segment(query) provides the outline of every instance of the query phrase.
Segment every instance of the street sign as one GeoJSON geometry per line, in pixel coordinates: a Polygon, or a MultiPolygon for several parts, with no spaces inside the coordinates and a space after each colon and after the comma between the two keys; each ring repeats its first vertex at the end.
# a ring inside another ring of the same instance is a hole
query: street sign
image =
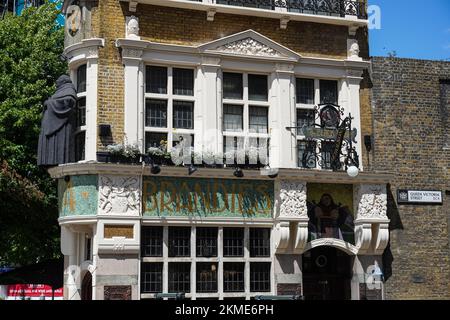
{"type": "Polygon", "coordinates": [[[410,190],[402,189],[398,191],[398,198],[397,196],[398,203],[409,204],[407,203],[414,204],[443,204],[442,191],[418,190],[410,190]]]}

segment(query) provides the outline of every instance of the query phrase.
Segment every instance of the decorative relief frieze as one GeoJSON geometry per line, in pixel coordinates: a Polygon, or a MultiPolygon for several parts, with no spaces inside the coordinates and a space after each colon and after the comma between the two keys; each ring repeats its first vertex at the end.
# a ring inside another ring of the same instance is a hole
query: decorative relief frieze
{"type": "Polygon", "coordinates": [[[122,52],[122,57],[125,58],[134,58],[138,59],[142,57],[143,53],[143,50],[135,49],[124,48],[122,52]]]}
{"type": "Polygon", "coordinates": [[[100,185],[99,188],[99,214],[110,215],[131,215],[135,216],[139,215],[140,193],[140,181],[138,176],[118,176],[104,175],[99,178],[100,185]]]}
{"type": "Polygon", "coordinates": [[[357,207],[357,219],[364,218],[378,218],[387,219],[387,193],[385,185],[357,185],[355,192],[357,207]]]}
{"type": "Polygon", "coordinates": [[[278,51],[252,38],[248,37],[248,38],[243,39],[226,44],[217,48],[216,50],[228,53],[246,55],[260,56],[275,57],[279,57],[282,55],[278,51]]]}
{"type": "Polygon", "coordinates": [[[307,205],[306,184],[302,182],[292,181],[280,181],[280,198],[281,202],[280,207],[280,218],[287,217],[300,218],[298,217],[307,218],[307,205]]]}

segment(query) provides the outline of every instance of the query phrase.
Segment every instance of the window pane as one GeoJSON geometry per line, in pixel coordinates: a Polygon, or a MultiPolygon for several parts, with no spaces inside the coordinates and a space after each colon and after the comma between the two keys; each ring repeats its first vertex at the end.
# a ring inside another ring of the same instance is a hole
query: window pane
{"type": "Polygon", "coordinates": [[[239,105],[230,105],[224,104],[223,109],[223,129],[224,131],[228,131],[241,132],[243,129],[243,107],[239,105]]]}
{"type": "Polygon", "coordinates": [[[237,99],[242,100],[243,98],[243,79],[242,74],[238,73],[223,73],[223,98],[226,99],[237,99]]]}
{"type": "Polygon", "coordinates": [[[77,127],[85,126],[86,124],[86,99],[85,97],[78,99],[77,107],[76,111],[77,127]]]}
{"type": "Polygon", "coordinates": [[[197,257],[217,257],[217,244],[218,228],[206,228],[198,227],[196,230],[196,245],[197,249],[196,253],[197,257]]]}
{"type": "Polygon", "coordinates": [[[186,257],[190,256],[190,249],[191,227],[169,227],[169,257],[186,257]]]}
{"type": "Polygon", "coordinates": [[[298,144],[298,166],[304,168],[316,168],[316,142],[314,141],[299,141],[298,144]]]}
{"type": "Polygon", "coordinates": [[[268,108],[266,107],[262,107],[250,106],[249,109],[249,131],[252,133],[267,133],[268,131],[268,108]]]}
{"type": "Polygon", "coordinates": [[[171,293],[182,293],[180,292],[189,293],[190,291],[190,273],[191,263],[169,263],[169,267],[168,278],[169,286],[168,291],[171,293]]]}
{"type": "Polygon", "coordinates": [[[146,103],[145,126],[152,127],[167,127],[167,101],[163,100],[147,99],[146,103]]]}
{"type": "Polygon", "coordinates": [[[223,263],[223,278],[224,284],[223,288],[224,292],[239,292],[244,291],[244,271],[245,263],[223,263]]]}
{"type": "Polygon", "coordinates": [[[162,277],[163,263],[142,263],[141,276],[141,293],[162,293],[162,277]]]}
{"type": "Polygon", "coordinates": [[[167,67],[150,66],[146,66],[146,92],[153,93],[163,94],[167,94],[167,67]]]}
{"type": "Polygon", "coordinates": [[[320,80],[320,100],[321,104],[326,103],[338,104],[338,90],[337,85],[338,85],[337,81],[324,80],[320,80]]]}
{"type": "Polygon", "coordinates": [[[194,127],[193,118],[194,102],[178,101],[173,101],[173,128],[193,129],[194,127]]]}
{"type": "Polygon", "coordinates": [[[167,133],[146,132],[145,135],[145,150],[147,150],[151,147],[160,147],[163,143],[163,145],[167,145],[167,133]]]}
{"type": "Polygon", "coordinates": [[[321,148],[320,148],[322,159],[322,169],[331,169],[331,156],[333,152],[335,146],[335,142],[329,141],[330,142],[324,141],[322,141],[321,144],[321,148]]]}
{"type": "Polygon", "coordinates": [[[297,103],[308,104],[314,104],[314,80],[312,79],[307,79],[299,78],[297,79],[296,80],[296,93],[297,103]]]}
{"type": "Polygon", "coordinates": [[[194,74],[193,70],[189,69],[184,69],[174,68],[173,71],[173,94],[178,95],[186,95],[193,96],[194,94],[194,74]]]}
{"type": "Polygon", "coordinates": [[[270,267],[271,267],[270,263],[255,262],[250,263],[250,292],[270,292],[270,267]]]}
{"type": "Polygon", "coordinates": [[[297,129],[297,135],[303,135],[304,133],[302,127],[309,127],[313,125],[315,121],[314,116],[314,111],[310,110],[307,110],[297,109],[297,127],[299,127],[299,129],[297,129]]]}
{"type": "Polygon", "coordinates": [[[79,93],[86,92],[86,74],[87,72],[86,65],[83,65],[79,67],[77,71],[77,92],[79,93]]]}
{"type": "Polygon", "coordinates": [[[223,257],[242,257],[244,254],[244,228],[223,228],[223,257]]]}
{"type": "Polygon", "coordinates": [[[163,227],[143,227],[142,230],[141,254],[144,257],[162,257],[163,239],[163,227]]]}
{"type": "Polygon", "coordinates": [[[85,159],[85,131],[82,131],[75,136],[75,161],[80,161],[85,159]]]}
{"type": "Polygon", "coordinates": [[[260,101],[267,101],[268,99],[268,85],[267,76],[263,75],[248,75],[248,82],[249,100],[260,101]]]}
{"type": "Polygon", "coordinates": [[[196,276],[197,286],[197,292],[217,292],[217,263],[197,263],[196,267],[196,271],[197,277],[196,276]]]}
{"type": "Polygon", "coordinates": [[[250,228],[250,257],[270,257],[270,229],[264,228],[250,228]]]}

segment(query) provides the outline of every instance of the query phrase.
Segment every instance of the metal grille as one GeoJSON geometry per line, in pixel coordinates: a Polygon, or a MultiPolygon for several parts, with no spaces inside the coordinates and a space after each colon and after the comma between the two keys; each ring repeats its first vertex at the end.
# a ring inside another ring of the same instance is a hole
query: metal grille
{"type": "Polygon", "coordinates": [[[217,257],[217,244],[218,228],[196,228],[196,253],[197,257],[217,257]]]}
{"type": "Polygon", "coordinates": [[[169,257],[186,257],[190,256],[190,249],[191,227],[169,227],[169,257]]]}
{"type": "Polygon", "coordinates": [[[86,80],[87,70],[86,65],[81,65],[77,70],[77,93],[87,92],[86,91],[86,80]]]}
{"type": "Polygon", "coordinates": [[[243,129],[243,107],[240,105],[234,105],[224,104],[223,109],[223,130],[226,131],[241,132],[243,129]]]}
{"type": "Polygon", "coordinates": [[[297,103],[308,104],[314,104],[314,80],[312,79],[297,78],[296,81],[296,95],[297,103]]]}
{"type": "Polygon", "coordinates": [[[244,254],[244,228],[223,228],[223,257],[242,257],[244,254]]]}
{"type": "Polygon", "coordinates": [[[320,103],[322,104],[329,103],[334,104],[338,104],[338,85],[337,81],[329,80],[320,80],[320,103]]]}
{"type": "Polygon", "coordinates": [[[163,227],[142,227],[142,238],[141,255],[144,257],[162,257],[163,253],[163,227]]]}
{"type": "Polygon", "coordinates": [[[217,292],[217,263],[197,263],[196,268],[196,280],[197,284],[196,288],[197,292],[217,292]]]}
{"type": "Polygon", "coordinates": [[[146,66],[146,92],[152,93],[163,94],[167,94],[167,80],[168,79],[167,72],[167,67],[151,66],[146,66]]]}
{"type": "Polygon", "coordinates": [[[162,292],[162,279],[163,263],[142,263],[141,268],[141,293],[158,293],[162,292]]]}
{"type": "Polygon", "coordinates": [[[86,124],[86,97],[83,97],[78,100],[77,107],[76,111],[77,127],[85,126],[86,124]]]}
{"type": "Polygon", "coordinates": [[[267,133],[268,131],[268,108],[266,107],[262,107],[250,106],[249,109],[249,131],[252,133],[267,133]]]}
{"type": "Polygon", "coordinates": [[[181,129],[194,129],[193,119],[194,107],[194,102],[180,101],[173,101],[173,127],[181,129]]]}
{"type": "Polygon", "coordinates": [[[194,75],[193,70],[189,69],[184,69],[174,68],[173,71],[173,93],[176,95],[184,95],[193,96],[194,84],[194,75]]]}
{"type": "Polygon", "coordinates": [[[149,127],[167,127],[167,101],[163,100],[147,99],[146,104],[145,125],[149,127]]]}
{"type": "Polygon", "coordinates": [[[269,292],[271,286],[270,275],[270,271],[271,265],[269,261],[268,263],[262,262],[255,262],[250,264],[250,292],[269,292]]]}
{"type": "Polygon", "coordinates": [[[235,99],[242,100],[243,98],[243,75],[239,73],[223,73],[223,98],[226,99],[235,99]]]}
{"type": "Polygon", "coordinates": [[[308,127],[313,125],[315,120],[315,115],[313,110],[311,110],[297,109],[297,127],[300,129],[297,129],[297,135],[304,135],[302,127],[308,127]]]}
{"type": "Polygon", "coordinates": [[[268,99],[268,80],[266,75],[248,75],[248,88],[249,100],[258,101],[267,101],[268,99]]]}
{"type": "Polygon", "coordinates": [[[191,263],[169,263],[168,282],[169,280],[168,287],[169,292],[176,293],[182,292],[186,293],[190,292],[190,275],[191,263]]]}
{"type": "Polygon", "coordinates": [[[335,142],[331,141],[323,141],[322,140],[320,149],[322,157],[322,161],[321,165],[322,169],[331,169],[331,156],[336,144],[335,142]]]}
{"type": "Polygon", "coordinates": [[[244,273],[245,263],[223,263],[224,272],[223,270],[224,288],[224,292],[239,292],[244,291],[244,273]]]}
{"type": "Polygon", "coordinates": [[[146,132],[145,135],[145,150],[146,150],[151,147],[160,147],[161,145],[161,141],[163,141],[167,142],[167,133],[160,133],[150,132],[146,132]]]}
{"type": "Polygon", "coordinates": [[[317,162],[315,154],[316,154],[316,142],[314,141],[298,141],[298,146],[297,144],[298,152],[298,166],[302,168],[310,168],[308,169],[316,168],[317,162]]]}
{"type": "Polygon", "coordinates": [[[250,228],[250,257],[270,257],[270,229],[266,228],[250,228]]]}

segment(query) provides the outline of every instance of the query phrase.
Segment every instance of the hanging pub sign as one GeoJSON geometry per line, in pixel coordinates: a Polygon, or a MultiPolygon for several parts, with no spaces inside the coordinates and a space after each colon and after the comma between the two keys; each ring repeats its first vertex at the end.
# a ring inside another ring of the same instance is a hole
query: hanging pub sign
{"type": "Polygon", "coordinates": [[[398,195],[397,199],[399,204],[443,204],[442,191],[417,190],[410,190],[402,189],[398,191],[398,195]]]}

